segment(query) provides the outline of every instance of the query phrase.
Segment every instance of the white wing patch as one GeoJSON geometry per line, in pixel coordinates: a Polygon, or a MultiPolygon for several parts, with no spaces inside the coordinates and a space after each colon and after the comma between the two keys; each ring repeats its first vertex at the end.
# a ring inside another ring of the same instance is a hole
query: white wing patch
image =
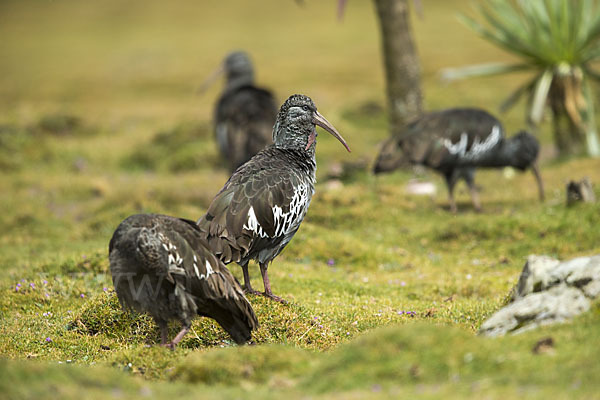
{"type": "MultiPolygon", "coordinates": [[[[165,235],[158,231],[158,236],[163,248],[168,252],[168,273],[173,274],[186,275],[186,271],[183,267],[183,260],[179,254],[176,246],[172,244],[170,240],[165,235]]],[[[207,259],[205,264],[206,268],[206,274],[201,274],[197,264],[198,260],[195,254],[193,256],[193,268],[198,279],[206,279],[215,272],[210,264],[207,259]]]]}
{"type": "Polygon", "coordinates": [[[294,188],[294,195],[290,204],[288,213],[284,213],[282,208],[278,206],[273,206],[274,222],[274,226],[276,227],[275,236],[281,236],[289,233],[297,228],[307,211],[312,196],[309,196],[308,191],[308,185],[302,184],[294,188]]]}
{"type": "MultiPolygon", "coordinates": [[[[212,267],[208,260],[205,261],[206,274],[198,274],[198,271],[196,267],[196,273],[199,279],[208,279],[209,276],[215,273],[215,272],[212,267]]],[[[193,265],[196,266],[196,264],[193,265]]]]}
{"type": "Polygon", "coordinates": [[[168,272],[174,274],[185,275],[185,270],[186,269],[182,268],[183,260],[179,254],[176,246],[172,244],[168,238],[160,232],[158,232],[158,237],[162,244],[162,246],[168,253],[168,272]]]}
{"type": "MultiPolygon", "coordinates": [[[[309,185],[305,184],[300,184],[294,188],[294,194],[290,203],[288,212],[284,212],[282,207],[275,205],[272,209],[274,219],[275,233],[274,237],[285,235],[295,230],[302,220],[309,206],[312,195],[312,193],[309,194],[309,185]]],[[[270,237],[262,228],[258,222],[254,209],[251,207],[248,212],[248,221],[243,228],[253,232],[257,236],[264,238],[270,237]]]]}
{"type": "Polygon", "coordinates": [[[263,230],[258,221],[254,210],[251,206],[248,212],[248,220],[246,224],[244,224],[243,229],[245,229],[254,232],[255,235],[264,238],[265,238],[269,236],[263,230]]]}
{"type": "Polygon", "coordinates": [[[452,155],[457,155],[461,158],[472,160],[489,150],[497,144],[502,137],[500,127],[499,125],[494,125],[490,134],[489,134],[482,143],[477,136],[467,152],[468,136],[466,132],[462,133],[459,141],[453,144],[448,138],[444,139],[443,144],[452,155]]]}

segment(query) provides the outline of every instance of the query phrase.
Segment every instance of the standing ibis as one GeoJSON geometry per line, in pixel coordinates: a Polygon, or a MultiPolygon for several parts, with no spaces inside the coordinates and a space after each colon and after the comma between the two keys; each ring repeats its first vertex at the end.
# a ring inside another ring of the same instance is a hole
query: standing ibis
{"type": "Polygon", "coordinates": [[[475,108],[454,108],[425,114],[408,124],[402,132],[384,142],[374,167],[374,173],[388,172],[405,165],[419,164],[432,168],[444,176],[448,188],[450,208],[452,212],[457,212],[453,192],[455,185],[460,178],[464,179],[470,190],[473,205],[478,212],[481,207],[474,181],[475,168],[498,168],[509,166],[522,170],[531,169],[535,176],[537,182],[540,200],[544,199],[543,183],[536,162],[539,150],[539,142],[532,134],[522,131],[509,138],[505,137],[504,129],[500,121],[484,110],[475,108]]]}
{"type": "Polygon", "coordinates": [[[317,133],[316,126],[320,126],[336,138],[350,151],[345,141],[333,126],[318,111],[312,100],[304,95],[296,94],[288,98],[280,108],[273,130],[273,144],[264,149],[236,170],[213,200],[204,216],[198,220],[198,225],[204,233],[210,248],[224,263],[237,262],[242,266],[245,292],[258,293],[251,286],[247,263],[253,259],[259,263],[264,286],[264,296],[283,302],[280,297],[273,295],[267,271],[269,263],[278,255],[293,237],[305,216],[314,192],[316,165],[315,154],[317,133]]]}
{"type": "Polygon", "coordinates": [[[214,112],[214,125],[215,135],[219,150],[223,158],[227,161],[230,171],[234,171],[253,156],[272,142],[272,129],[277,113],[277,104],[273,95],[269,90],[257,87],[254,83],[254,69],[249,55],[242,51],[236,51],[227,55],[220,68],[208,79],[209,83],[217,76],[224,72],[226,77],[226,84],[216,104],[214,112]]]}

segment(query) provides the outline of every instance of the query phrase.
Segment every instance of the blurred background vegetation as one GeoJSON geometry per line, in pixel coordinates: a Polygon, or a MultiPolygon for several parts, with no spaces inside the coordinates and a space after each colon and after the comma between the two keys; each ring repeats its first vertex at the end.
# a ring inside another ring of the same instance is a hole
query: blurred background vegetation
{"type": "MultiPolygon", "coordinates": [[[[106,397],[107,393],[180,395],[225,398],[249,395],[301,397],[305,392],[334,398],[422,394],[458,398],[475,393],[495,398],[520,395],[591,396],[599,372],[597,346],[600,318],[598,308],[575,323],[495,341],[473,337],[481,322],[503,304],[529,253],[543,253],[562,258],[600,253],[599,215],[597,203],[565,208],[564,184],[570,179],[600,180],[600,162],[586,158],[555,159],[551,120],[542,120],[538,133],[542,142],[541,165],[548,192],[547,202],[539,204],[532,178],[507,171],[478,172],[484,213],[472,213],[466,191],[458,194],[460,214],[448,214],[442,179],[429,171],[418,178],[431,180],[439,189],[433,197],[413,197],[403,190],[412,173],[407,171],[376,178],[367,172],[382,140],[389,135],[379,29],[372,1],[349,1],[343,22],[336,21],[336,1],[162,1],[7,0],[0,2],[0,242],[0,376],[0,390],[20,398],[51,392],[57,397],[106,397]],[[244,49],[254,57],[258,84],[273,89],[281,103],[292,93],[307,93],[353,147],[351,156],[326,135],[319,136],[317,193],[301,229],[270,270],[273,284],[292,305],[282,307],[251,296],[262,326],[255,340],[262,345],[237,351],[213,322],[201,318],[176,353],[149,346],[158,336],[150,319],[122,314],[111,291],[106,252],[110,236],[122,218],[137,212],[157,212],[197,219],[228,177],[215,146],[210,119],[219,84],[200,97],[194,93],[204,78],[234,49],[244,49]],[[542,336],[554,336],[557,356],[534,356],[530,349],[542,336]],[[85,392],[89,382],[96,382],[93,391],[85,392]],[[329,387],[320,377],[333,377],[329,387]],[[206,359],[214,369],[207,372],[206,359]]],[[[440,69],[496,61],[515,63],[519,58],[486,43],[455,17],[459,13],[476,16],[468,0],[430,0],[424,3],[424,18],[409,13],[420,62],[425,110],[474,105],[494,111],[512,90],[532,78],[523,72],[489,78],[481,77],[444,84],[439,80],[440,69]]],[[[510,133],[524,127],[527,105],[523,100],[501,117],[510,133]]]]}

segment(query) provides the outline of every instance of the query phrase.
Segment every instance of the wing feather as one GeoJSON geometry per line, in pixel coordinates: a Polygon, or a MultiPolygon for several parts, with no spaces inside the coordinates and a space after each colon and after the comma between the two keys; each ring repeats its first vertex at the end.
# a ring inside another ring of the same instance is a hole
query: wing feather
{"type": "Polygon", "coordinates": [[[308,182],[295,170],[293,161],[280,150],[272,146],[264,150],[236,171],[210,205],[205,216],[199,219],[198,224],[207,237],[212,250],[226,262],[233,261],[238,262],[247,257],[253,252],[260,251],[269,245],[268,239],[283,240],[284,229],[278,225],[286,221],[276,220],[275,213],[276,208],[283,213],[288,213],[297,188],[302,185],[310,185],[310,196],[312,196],[312,181],[308,182]]]}

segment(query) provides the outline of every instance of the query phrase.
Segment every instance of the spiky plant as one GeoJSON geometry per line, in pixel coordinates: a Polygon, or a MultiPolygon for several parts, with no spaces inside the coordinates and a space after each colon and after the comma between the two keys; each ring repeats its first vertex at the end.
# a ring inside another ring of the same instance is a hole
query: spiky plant
{"type": "Polygon", "coordinates": [[[592,64],[600,59],[600,5],[598,0],[482,0],[475,6],[481,18],[475,19],[462,15],[461,19],[471,28],[486,40],[521,58],[520,62],[513,64],[485,64],[445,70],[442,75],[447,79],[455,79],[473,76],[493,75],[519,71],[533,71],[533,77],[507,97],[500,109],[506,110],[512,106],[524,95],[528,100],[528,120],[535,127],[540,123],[546,108],[551,109],[554,125],[554,140],[560,154],[573,154],[583,150],[584,145],[591,156],[600,157],[600,151],[594,118],[594,103],[590,87],[592,81],[600,82],[600,74],[593,69],[592,64]]]}

